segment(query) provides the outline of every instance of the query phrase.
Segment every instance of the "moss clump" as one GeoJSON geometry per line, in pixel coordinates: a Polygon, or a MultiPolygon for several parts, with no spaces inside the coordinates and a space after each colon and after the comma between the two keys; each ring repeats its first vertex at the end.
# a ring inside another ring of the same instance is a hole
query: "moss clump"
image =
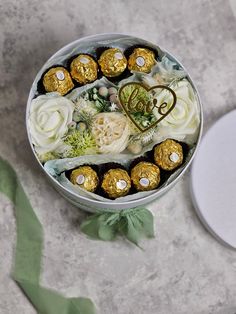
{"type": "Polygon", "coordinates": [[[76,130],[66,136],[64,140],[64,143],[69,147],[67,151],[64,153],[65,157],[71,158],[76,157],[87,154],[95,154],[97,153],[97,149],[95,140],[89,132],[87,131],[82,132],[78,130],[76,130]]]}
{"type": "Polygon", "coordinates": [[[57,153],[53,152],[47,152],[47,153],[39,155],[40,154],[37,154],[39,159],[42,163],[44,163],[50,160],[57,159],[59,158],[59,155],[57,153]]]}

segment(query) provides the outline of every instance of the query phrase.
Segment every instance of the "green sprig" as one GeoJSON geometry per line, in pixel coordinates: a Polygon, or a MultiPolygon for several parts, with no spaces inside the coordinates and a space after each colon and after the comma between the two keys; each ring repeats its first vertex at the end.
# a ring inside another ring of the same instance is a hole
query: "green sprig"
{"type": "Polygon", "coordinates": [[[86,131],[82,132],[78,130],[76,130],[66,136],[64,140],[64,143],[70,147],[65,153],[65,157],[67,157],[71,158],[76,157],[87,154],[95,154],[97,151],[96,143],[94,138],[93,137],[90,132],[86,131]]]}
{"type": "Polygon", "coordinates": [[[99,111],[97,112],[105,112],[109,111],[110,106],[110,102],[103,97],[98,94],[96,88],[92,88],[94,89],[90,89],[87,93],[88,93],[88,98],[90,101],[94,101],[96,109],[99,111]]]}

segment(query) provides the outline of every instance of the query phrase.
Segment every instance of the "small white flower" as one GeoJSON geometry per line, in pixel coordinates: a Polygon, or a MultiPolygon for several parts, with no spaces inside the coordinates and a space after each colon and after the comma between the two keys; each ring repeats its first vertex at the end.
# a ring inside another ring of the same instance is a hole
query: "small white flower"
{"type": "Polygon", "coordinates": [[[68,131],[68,125],[72,120],[72,116],[74,109],[74,105],[71,101],[64,97],[57,94],[46,94],[33,99],[30,107],[29,122],[28,120],[32,143],[34,144],[36,152],[40,155],[55,151],[57,149],[62,145],[62,138],[68,131]]]}
{"type": "Polygon", "coordinates": [[[98,113],[98,112],[93,101],[88,100],[81,97],[79,97],[76,101],[76,105],[75,103],[76,108],[79,112],[83,112],[87,113],[91,115],[96,115],[94,114],[98,113]]]}
{"type": "Polygon", "coordinates": [[[115,111],[119,108],[118,107],[115,103],[111,103],[110,110],[111,111],[115,111]]]}

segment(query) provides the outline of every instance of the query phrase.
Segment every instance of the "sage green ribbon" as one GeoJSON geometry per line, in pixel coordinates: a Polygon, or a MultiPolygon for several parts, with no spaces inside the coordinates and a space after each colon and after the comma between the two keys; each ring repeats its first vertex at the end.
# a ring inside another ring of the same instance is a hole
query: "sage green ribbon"
{"type": "Polygon", "coordinates": [[[4,193],[15,205],[16,212],[17,234],[17,240],[15,262],[13,273],[13,277],[28,298],[39,314],[95,314],[95,308],[91,300],[86,298],[66,298],[54,291],[43,287],[39,284],[40,278],[41,260],[43,241],[43,233],[42,226],[34,212],[28,199],[21,185],[13,168],[5,161],[0,158],[0,192],[4,193]]]}
{"type": "Polygon", "coordinates": [[[145,208],[141,207],[142,208],[135,208],[122,210],[117,212],[105,210],[96,214],[90,216],[85,220],[84,220],[80,226],[82,232],[83,232],[93,239],[98,239],[108,241],[114,240],[118,234],[120,234],[127,238],[131,242],[138,246],[140,239],[143,237],[151,238],[154,237],[153,216],[151,212],[145,208]]]}

